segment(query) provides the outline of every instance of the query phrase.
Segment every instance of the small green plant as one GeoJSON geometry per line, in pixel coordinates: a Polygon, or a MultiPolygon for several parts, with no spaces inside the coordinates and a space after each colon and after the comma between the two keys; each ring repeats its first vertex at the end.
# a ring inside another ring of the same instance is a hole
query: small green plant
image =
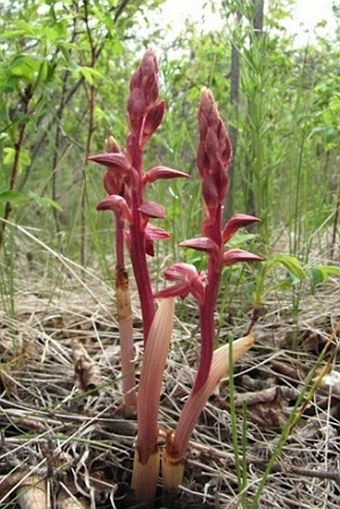
{"type": "MultiPolygon", "coordinates": [[[[239,262],[260,261],[261,257],[237,248],[225,248],[226,244],[240,228],[259,221],[256,217],[243,214],[233,216],[223,224],[222,219],[224,204],[229,188],[229,166],[232,155],[232,147],[212,94],[208,89],[202,90],[198,118],[200,135],[197,157],[205,213],[202,228],[203,236],[181,242],[179,246],[204,252],[208,259],[207,270],[198,271],[194,264],[176,263],[166,269],[165,278],[175,284],[156,292],[153,291],[147,261],[147,255],[154,255],[154,241],[168,238],[169,234],[163,230],[150,224],[150,219],[163,218],[165,211],[161,204],[145,199],[144,194],[146,186],[160,179],[187,177],[185,173],[163,166],[157,166],[143,172],[143,154],[146,145],[163,120],[165,109],[165,102],[159,99],[158,66],[154,53],[149,49],[131,78],[128,105],[130,131],[123,151],[112,139],[107,153],[89,157],[91,160],[105,166],[104,186],[108,194],[97,206],[98,210],[112,210],[116,219],[116,246],[117,270],[124,266],[123,240],[124,236],[130,254],[141,305],[145,349],[137,400],[138,429],[132,483],[138,501],[153,503],[159,472],[160,452],[158,446],[158,414],[161,383],[171,336],[174,312],[174,297],[184,298],[190,293],[198,304],[201,345],[197,375],[190,395],[183,409],[176,430],[168,433],[162,460],[163,483],[166,488],[176,487],[182,482],[184,467],[184,457],[192,431],[207,400],[221,379],[226,375],[229,365],[228,344],[214,351],[215,333],[215,313],[221,276],[223,268],[239,262]],[[162,299],[156,312],[154,299],[162,299]]],[[[232,356],[235,361],[253,345],[253,338],[250,334],[232,343],[232,356]]],[[[131,338],[130,329],[128,344],[122,336],[122,358],[132,359],[131,338]],[[123,354],[127,347],[130,353],[123,354]]],[[[118,285],[117,306],[120,306],[120,289],[118,285]]],[[[133,371],[132,361],[129,369],[133,371]]]]}
{"type": "Polygon", "coordinates": [[[304,265],[299,259],[294,256],[282,253],[280,253],[270,257],[262,263],[256,280],[254,295],[254,310],[260,309],[270,293],[279,290],[284,291],[295,290],[301,287],[302,283],[309,282],[311,291],[314,295],[318,285],[327,282],[330,276],[340,276],[340,271],[339,267],[332,265],[304,265]],[[285,269],[285,274],[280,273],[279,269],[285,269]],[[268,281],[270,281],[271,285],[267,285],[268,281]]]}

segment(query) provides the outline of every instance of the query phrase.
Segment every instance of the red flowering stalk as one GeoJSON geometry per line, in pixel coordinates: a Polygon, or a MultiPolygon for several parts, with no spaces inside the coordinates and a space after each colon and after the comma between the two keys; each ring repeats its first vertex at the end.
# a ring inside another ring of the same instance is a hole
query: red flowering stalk
{"type": "Polygon", "coordinates": [[[130,131],[128,135],[125,150],[118,152],[93,156],[89,159],[107,167],[109,175],[115,180],[122,179],[124,183],[124,196],[115,192],[98,204],[97,209],[102,210],[111,209],[117,213],[122,221],[127,221],[129,228],[126,235],[141,305],[143,324],[144,343],[146,343],[155,311],[153,296],[146,255],[154,255],[153,241],[169,238],[169,234],[160,228],[155,227],[149,223],[150,218],[163,218],[165,212],[161,205],[151,201],[144,200],[144,194],[146,186],[161,178],[165,179],[188,176],[184,173],[164,166],[157,166],[143,174],[143,154],[146,145],[163,120],[165,109],[165,102],[159,99],[158,66],[156,58],[152,50],[147,50],[143,58],[141,64],[133,74],[130,83],[130,95],[128,101],[128,110],[130,131]]]}
{"type": "Polygon", "coordinates": [[[173,310],[172,299],[167,299],[166,304],[162,304],[155,315],[154,298],[148,268],[146,255],[154,255],[154,241],[168,238],[169,234],[160,228],[153,226],[149,221],[153,218],[163,218],[165,213],[163,205],[144,199],[145,188],[159,179],[167,179],[188,176],[184,173],[164,166],[157,166],[143,173],[143,155],[146,144],[162,122],[165,110],[165,102],[159,99],[158,66],[154,53],[148,49],[143,58],[141,64],[132,76],[128,103],[129,125],[130,129],[124,150],[115,150],[108,153],[90,157],[91,160],[105,166],[107,170],[104,180],[104,185],[109,194],[97,206],[97,210],[111,210],[116,214],[117,228],[116,243],[117,259],[121,257],[123,225],[128,224],[125,238],[130,254],[141,305],[145,351],[137,404],[138,433],[133,475],[133,486],[138,501],[151,500],[154,494],[158,477],[159,463],[157,444],[158,429],[157,425],[159,398],[163,370],[172,328],[173,310]]]}
{"type": "MultiPolygon", "coordinates": [[[[245,215],[234,215],[222,228],[222,219],[223,205],[227,195],[229,186],[229,166],[232,155],[232,149],[230,139],[218,112],[212,93],[205,88],[202,92],[198,116],[200,137],[197,158],[197,164],[202,184],[202,192],[205,209],[205,217],[202,227],[204,236],[184,241],[179,245],[206,252],[208,259],[207,272],[199,273],[193,265],[178,263],[165,270],[165,276],[168,280],[175,281],[174,285],[155,293],[156,297],[179,296],[183,298],[190,292],[199,305],[201,345],[198,370],[192,392],[184,407],[176,432],[168,437],[165,456],[167,463],[180,465],[187,446],[191,432],[198,416],[211,392],[220,378],[226,372],[228,359],[217,356],[218,360],[212,365],[215,334],[215,322],[214,317],[221,275],[223,267],[239,262],[260,261],[261,257],[239,249],[225,249],[224,245],[240,227],[259,221],[256,217],[245,215]]],[[[236,358],[249,348],[252,342],[248,336],[242,343],[242,347],[235,351],[234,358],[236,358]]],[[[166,480],[168,475],[166,471],[164,475],[166,480]]]]}

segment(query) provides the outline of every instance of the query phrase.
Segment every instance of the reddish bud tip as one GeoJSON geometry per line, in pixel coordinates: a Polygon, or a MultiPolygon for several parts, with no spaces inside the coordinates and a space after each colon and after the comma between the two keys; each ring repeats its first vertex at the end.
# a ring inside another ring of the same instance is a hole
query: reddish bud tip
{"type": "Polygon", "coordinates": [[[113,136],[109,136],[105,141],[105,148],[108,153],[120,153],[121,151],[121,149],[118,143],[114,137],[113,136]]]}
{"type": "Polygon", "coordinates": [[[207,206],[209,207],[221,205],[228,191],[228,168],[232,154],[232,149],[230,139],[220,116],[212,93],[207,89],[202,90],[198,116],[200,137],[197,158],[197,163],[201,177],[203,181],[203,196],[207,206]]]}

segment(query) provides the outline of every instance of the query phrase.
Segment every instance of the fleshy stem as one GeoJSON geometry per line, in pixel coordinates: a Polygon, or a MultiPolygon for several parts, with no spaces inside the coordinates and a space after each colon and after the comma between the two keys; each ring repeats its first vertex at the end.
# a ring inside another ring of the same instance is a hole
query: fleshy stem
{"type": "MultiPolygon", "coordinates": [[[[128,273],[125,267],[124,244],[124,220],[117,211],[113,211],[115,218],[115,240],[116,262],[115,280],[116,298],[116,304],[120,336],[121,356],[121,370],[124,401],[126,409],[136,408],[137,403],[136,390],[133,332],[133,321],[129,288],[129,284],[128,273]]],[[[115,192],[124,197],[125,189],[124,180],[118,177],[113,178],[108,169],[104,179],[104,186],[109,195],[115,192]]],[[[106,141],[106,149],[108,153],[119,153],[121,149],[113,137],[109,137],[106,141]]]]}
{"type": "Polygon", "coordinates": [[[130,223],[131,243],[131,249],[130,254],[135,278],[140,299],[141,310],[143,319],[143,336],[145,345],[155,313],[155,309],[149,272],[147,263],[145,247],[145,236],[144,231],[141,227],[141,220],[139,208],[143,201],[142,192],[142,170],[143,150],[141,146],[141,138],[143,123],[135,135],[130,134],[130,141],[128,149],[132,165],[137,173],[136,179],[138,180],[133,187],[131,199],[132,217],[132,223],[130,223]]]}
{"type": "Polygon", "coordinates": [[[201,350],[198,369],[193,391],[198,390],[201,384],[200,380],[206,380],[208,376],[212,357],[215,337],[215,320],[214,316],[218,294],[222,269],[222,262],[223,246],[221,240],[221,231],[222,209],[221,205],[219,205],[216,212],[214,225],[209,228],[211,236],[219,247],[218,253],[208,253],[209,257],[207,275],[207,285],[205,289],[205,295],[204,302],[199,307],[199,316],[201,340],[201,350]]]}

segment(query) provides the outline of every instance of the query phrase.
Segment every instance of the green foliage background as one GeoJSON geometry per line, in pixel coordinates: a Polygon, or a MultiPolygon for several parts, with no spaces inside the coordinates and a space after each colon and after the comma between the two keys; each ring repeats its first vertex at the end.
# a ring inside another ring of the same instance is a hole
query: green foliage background
{"type": "MultiPolygon", "coordinates": [[[[103,152],[105,138],[112,133],[122,146],[127,133],[126,110],[129,77],[146,47],[154,47],[160,59],[162,94],[167,100],[167,118],[148,148],[145,167],[162,163],[192,174],[191,180],[157,184],[154,190],[158,200],[167,206],[166,226],[173,234],[172,240],[162,247],[162,253],[174,258],[178,257],[177,242],[199,234],[202,212],[195,159],[197,141],[196,112],[201,86],[212,88],[226,123],[239,136],[232,171],[232,183],[227,212],[255,213],[263,220],[255,238],[264,254],[279,249],[307,260],[312,249],[327,240],[325,256],[329,256],[335,242],[339,204],[339,137],[340,89],[336,45],[320,36],[314,44],[296,49],[282,27],[291,1],[273,0],[265,17],[261,37],[253,27],[255,1],[223,0],[218,7],[224,26],[222,30],[201,34],[201,28],[187,22],[186,30],[174,39],[169,38],[170,29],[155,21],[163,0],[128,1],[94,0],[56,2],[33,0],[0,3],[0,216],[4,218],[6,203],[11,205],[10,222],[38,229],[36,234],[50,245],[82,263],[91,263],[112,246],[110,215],[96,213],[95,204],[103,195],[100,169],[86,162],[87,148],[92,153],[103,152]],[[230,99],[231,48],[238,51],[240,67],[239,100],[237,107],[230,99]],[[16,156],[18,160],[15,181],[11,183],[11,174],[16,156]]],[[[199,264],[192,253],[182,253],[181,257],[199,264]]],[[[15,230],[6,227],[5,242],[14,242],[9,239],[15,230]]],[[[246,240],[253,242],[253,236],[248,233],[246,240]]]]}

